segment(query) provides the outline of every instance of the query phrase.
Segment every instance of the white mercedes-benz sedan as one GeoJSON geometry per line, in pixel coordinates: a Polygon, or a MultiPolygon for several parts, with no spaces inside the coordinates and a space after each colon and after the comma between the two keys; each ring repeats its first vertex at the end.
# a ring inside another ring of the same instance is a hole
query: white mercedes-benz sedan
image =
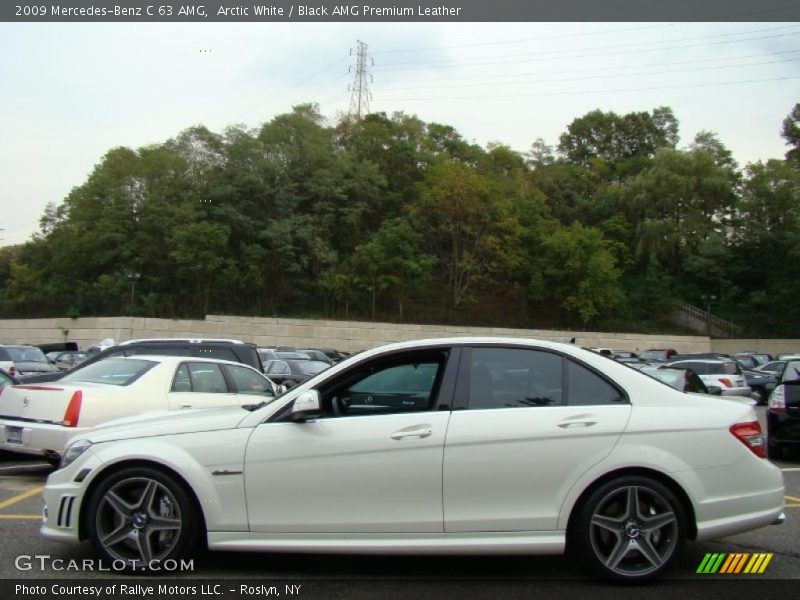
{"type": "Polygon", "coordinates": [[[72,438],[59,468],[47,480],[42,533],[51,539],[74,541],[90,539],[104,560],[138,570],[166,560],[184,558],[203,543],[213,550],[411,554],[553,554],[572,551],[600,576],[634,580],[659,576],[674,560],[684,542],[728,535],[783,521],[783,474],[764,458],[764,440],[752,406],[717,398],[687,395],[608,358],[572,345],[534,340],[491,338],[452,338],[398,343],[364,352],[334,366],[279,397],[255,404],[129,420],[72,438]]]}

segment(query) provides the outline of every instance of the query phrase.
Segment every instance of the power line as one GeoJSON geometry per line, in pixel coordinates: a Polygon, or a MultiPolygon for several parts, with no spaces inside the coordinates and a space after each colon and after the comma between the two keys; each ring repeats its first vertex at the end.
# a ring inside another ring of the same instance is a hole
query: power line
{"type": "MultiPolygon", "coordinates": [[[[737,55],[736,56],[702,59],[694,59],[682,61],[675,61],[660,63],[651,63],[644,65],[631,65],[598,69],[594,68],[570,69],[566,70],[562,69],[555,71],[538,71],[509,74],[501,74],[461,77],[447,77],[451,81],[471,81],[491,79],[506,79],[512,77],[516,78],[528,76],[551,75],[605,71],[615,71],[649,67],[670,66],[744,59],[765,57],[763,54],[737,55]]],[[[392,79],[384,82],[384,85],[396,83],[419,82],[419,79],[392,79]]],[[[772,53],[770,56],[778,56],[788,54],[796,54],[800,49],[772,53]]],[[[424,81],[441,81],[440,77],[421,80],[424,81]]],[[[724,64],[719,68],[725,68],[724,64]]]]}
{"type": "Polygon", "coordinates": [[[410,86],[404,84],[402,87],[406,89],[432,89],[503,85],[507,83],[514,84],[546,83],[568,81],[576,81],[594,79],[603,79],[613,77],[631,77],[693,72],[768,65],[798,62],[800,58],[783,60],[745,63],[678,69],[659,71],[647,71],[614,75],[607,74],[577,77],[542,79],[522,80],[517,76],[506,76],[511,81],[496,81],[484,83],[438,84],[434,85],[410,86]]]}
{"type": "MultiPolygon", "coordinates": [[[[460,64],[478,66],[513,63],[536,62],[547,60],[566,60],[578,58],[615,55],[630,52],[632,47],[643,46],[648,44],[641,43],[591,48],[591,47],[572,50],[564,50],[548,52],[537,52],[535,58],[530,58],[530,53],[524,54],[500,55],[474,59],[452,59],[428,61],[418,61],[414,63],[389,63],[377,66],[382,70],[404,70],[417,69],[422,65],[439,65],[445,67],[456,66],[460,64]],[[596,52],[596,50],[613,49],[615,48],[626,48],[615,52],[596,52]],[[516,57],[525,57],[524,60],[508,60],[516,57]],[[586,54],[569,54],[575,52],[590,52],[586,54]],[[493,59],[503,59],[498,61],[493,59]]],[[[635,48],[637,53],[659,51],[675,49],[735,44],[752,41],[781,38],[800,34],[800,30],[789,33],[755,37],[736,40],[726,40],[696,44],[643,48],[635,48]]],[[[660,44],[683,40],[670,40],[656,43],[660,44]]],[[[709,39],[705,38],[687,38],[687,40],[700,39],[709,39]]],[[[796,24],[788,27],[798,27],[796,24]]]]}
{"type": "Polygon", "coordinates": [[[653,91],[672,89],[684,89],[715,86],[738,85],[742,84],[772,82],[800,79],[800,75],[786,77],[746,80],[701,83],[697,84],[688,84],[669,86],[660,86],[637,88],[628,88],[597,90],[589,90],[558,92],[547,92],[523,94],[443,97],[437,95],[435,98],[429,97],[403,98],[392,98],[392,102],[407,101],[429,101],[433,99],[440,100],[472,100],[540,97],[589,94],[618,93],[653,91]]]}

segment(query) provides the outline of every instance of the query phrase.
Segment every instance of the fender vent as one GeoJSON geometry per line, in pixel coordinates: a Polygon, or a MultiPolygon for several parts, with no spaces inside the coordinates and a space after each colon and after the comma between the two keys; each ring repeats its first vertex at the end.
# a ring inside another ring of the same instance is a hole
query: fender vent
{"type": "Polygon", "coordinates": [[[72,513],[75,497],[73,496],[62,496],[59,505],[57,524],[58,527],[70,528],[72,513]]]}

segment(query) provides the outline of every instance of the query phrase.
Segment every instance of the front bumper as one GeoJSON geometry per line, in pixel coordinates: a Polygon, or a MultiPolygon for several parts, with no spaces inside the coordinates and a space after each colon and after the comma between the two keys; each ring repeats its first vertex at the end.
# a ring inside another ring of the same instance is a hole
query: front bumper
{"type": "Polygon", "coordinates": [[[46,538],[59,541],[74,542],[80,542],[80,515],[85,492],[91,479],[91,472],[98,468],[101,464],[90,448],[74,462],[64,469],[57,470],[49,475],[43,492],[43,518],[40,533],[46,538]],[[79,481],[75,481],[76,477],[87,468],[90,472],[79,481]]]}

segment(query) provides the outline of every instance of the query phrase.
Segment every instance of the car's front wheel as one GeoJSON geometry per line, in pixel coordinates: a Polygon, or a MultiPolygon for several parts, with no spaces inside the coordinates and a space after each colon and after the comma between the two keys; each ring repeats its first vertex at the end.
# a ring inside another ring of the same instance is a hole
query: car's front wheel
{"type": "Polygon", "coordinates": [[[605,483],[591,493],[582,506],[570,534],[573,549],[581,555],[588,566],[601,576],[612,579],[636,581],[654,578],[666,570],[677,556],[686,538],[687,525],[684,509],[674,493],[664,485],[650,478],[633,476],[620,478],[605,483]]]}
{"type": "Polygon", "coordinates": [[[170,475],[150,467],[134,467],[123,470],[108,477],[95,489],[90,498],[86,513],[88,535],[103,558],[119,570],[133,571],[150,570],[167,560],[177,560],[188,557],[198,545],[202,528],[201,517],[183,486],[170,475]]]}

